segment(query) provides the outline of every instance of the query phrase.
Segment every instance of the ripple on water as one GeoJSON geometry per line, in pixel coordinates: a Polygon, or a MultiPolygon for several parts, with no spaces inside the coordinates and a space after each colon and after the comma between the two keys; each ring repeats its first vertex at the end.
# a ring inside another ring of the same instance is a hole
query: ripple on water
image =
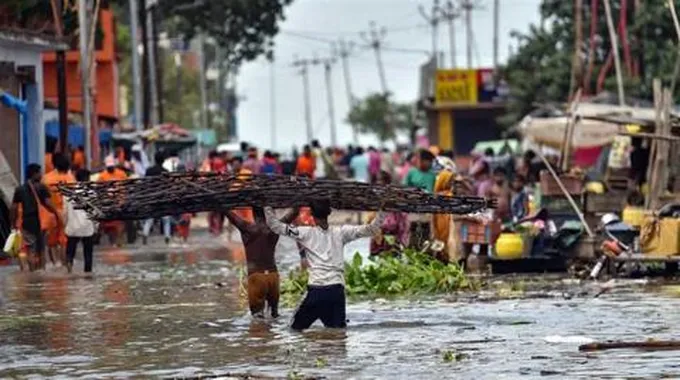
{"type": "MultiPolygon", "coordinates": [[[[349,329],[327,330],[316,326],[304,333],[293,333],[286,327],[293,310],[284,310],[278,321],[252,321],[238,289],[239,263],[229,263],[230,252],[198,252],[193,259],[190,251],[183,247],[181,252],[128,252],[127,263],[110,265],[97,261],[95,279],[71,278],[59,272],[43,276],[26,276],[0,268],[0,286],[3,300],[0,311],[0,376],[50,376],[103,378],[212,376],[222,374],[254,374],[280,378],[296,372],[330,378],[529,378],[639,378],[680,377],[680,355],[675,352],[650,352],[626,350],[585,354],[578,352],[578,345],[590,339],[671,339],[678,335],[680,300],[672,291],[645,291],[639,283],[616,282],[609,291],[594,299],[582,295],[562,299],[563,289],[552,289],[550,298],[476,301],[451,297],[430,297],[419,299],[376,300],[351,304],[348,309],[349,329]],[[455,361],[446,361],[446,352],[460,353],[455,361]]],[[[558,280],[554,282],[571,294],[581,294],[588,284],[558,280]]],[[[296,251],[281,255],[282,271],[298,262],[296,251]]]]}

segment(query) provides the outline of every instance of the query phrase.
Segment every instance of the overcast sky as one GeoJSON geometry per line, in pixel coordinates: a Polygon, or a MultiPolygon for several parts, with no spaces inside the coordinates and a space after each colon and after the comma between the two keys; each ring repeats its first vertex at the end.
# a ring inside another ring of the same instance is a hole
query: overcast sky
{"type": "MultiPolygon", "coordinates": [[[[368,30],[371,20],[387,29],[383,56],[388,88],[399,102],[412,102],[417,98],[419,82],[419,66],[428,59],[424,53],[397,51],[388,49],[431,50],[431,31],[418,11],[419,4],[431,8],[431,0],[295,0],[286,11],[286,19],[281,26],[282,31],[276,38],[275,88],[276,100],[276,149],[281,151],[305,144],[306,139],[302,79],[291,64],[296,56],[300,58],[328,57],[331,51],[329,41],[343,39],[360,44],[364,43],[359,33],[368,30]]],[[[262,148],[271,148],[270,65],[262,59],[244,65],[238,78],[238,93],[243,97],[238,113],[238,128],[239,138],[253,143],[262,148]]],[[[502,0],[500,16],[500,58],[502,62],[507,58],[512,30],[526,31],[531,23],[539,23],[538,0],[502,0]]],[[[475,44],[473,51],[473,65],[481,67],[491,67],[493,60],[493,31],[492,0],[478,0],[484,9],[474,11],[472,19],[475,44]]],[[[380,83],[374,54],[371,50],[357,48],[349,61],[353,93],[357,98],[380,90],[380,83]]],[[[329,144],[330,130],[323,66],[310,67],[311,110],[315,136],[325,145],[329,144]]],[[[332,70],[332,83],[339,143],[346,144],[352,141],[351,129],[345,121],[348,109],[348,100],[341,66],[337,63],[332,70]]],[[[461,19],[456,24],[457,64],[465,66],[465,33],[461,19]]],[[[438,49],[444,53],[444,65],[450,65],[448,27],[441,23],[438,49]]],[[[367,144],[376,142],[371,136],[361,136],[360,143],[367,144]]]]}

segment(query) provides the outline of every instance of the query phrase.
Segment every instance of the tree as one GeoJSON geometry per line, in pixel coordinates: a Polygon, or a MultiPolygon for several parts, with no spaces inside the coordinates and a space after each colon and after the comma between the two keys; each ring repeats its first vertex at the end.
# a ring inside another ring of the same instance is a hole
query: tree
{"type": "Polygon", "coordinates": [[[347,122],[358,127],[359,133],[368,133],[376,135],[381,142],[395,139],[397,131],[408,131],[412,126],[412,107],[407,104],[400,104],[389,101],[390,96],[379,93],[373,93],[358,102],[351,108],[347,117],[347,122]],[[391,109],[391,117],[388,117],[388,113],[391,109]]]}
{"type": "Polygon", "coordinates": [[[278,23],[284,19],[284,9],[294,0],[213,0],[207,1],[195,0],[159,1],[161,18],[166,21],[166,27],[171,30],[173,35],[183,36],[187,41],[200,32],[212,37],[225,51],[224,59],[232,65],[239,66],[242,62],[252,60],[263,54],[272,57],[273,38],[278,32],[278,23]]]}
{"type": "MultiPolygon", "coordinates": [[[[505,124],[512,124],[532,110],[535,103],[565,102],[577,88],[582,87],[585,94],[593,95],[599,90],[615,90],[616,86],[614,67],[611,60],[611,47],[602,0],[597,0],[597,8],[591,8],[591,1],[583,1],[584,40],[578,50],[582,70],[576,73],[576,88],[570,88],[571,71],[575,48],[574,31],[574,5],[572,1],[544,0],[540,7],[541,17],[546,25],[531,25],[527,33],[512,32],[519,43],[518,52],[510,58],[504,72],[510,87],[510,97],[507,114],[500,120],[505,124]],[[590,26],[593,17],[595,21],[595,28],[591,31],[590,26]]],[[[611,0],[613,18],[618,36],[626,96],[650,100],[652,96],[652,80],[656,77],[661,78],[665,85],[670,85],[677,52],[677,40],[670,13],[665,5],[665,0],[644,0],[639,9],[634,9],[635,0],[611,0]]],[[[680,0],[676,0],[676,7],[680,8],[680,0]]]]}

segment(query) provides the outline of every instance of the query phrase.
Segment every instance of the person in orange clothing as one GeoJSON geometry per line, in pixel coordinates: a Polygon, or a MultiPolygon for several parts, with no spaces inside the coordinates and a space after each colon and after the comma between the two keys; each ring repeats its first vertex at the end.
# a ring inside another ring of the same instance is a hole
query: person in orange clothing
{"type": "MultiPolygon", "coordinates": [[[[237,174],[240,179],[242,175],[244,180],[249,176],[253,174],[250,170],[243,167],[243,161],[241,157],[233,157],[231,161],[232,170],[234,174],[237,174]]],[[[242,207],[234,209],[234,213],[242,219],[250,223],[254,223],[254,217],[253,213],[252,208],[248,207],[242,207]]]]}
{"type": "Polygon", "coordinates": [[[296,175],[301,176],[305,175],[313,179],[316,168],[316,159],[309,145],[305,145],[303,149],[303,154],[298,158],[296,168],[296,175]]]}
{"type": "MultiPolygon", "coordinates": [[[[75,183],[76,179],[69,169],[70,165],[68,159],[64,154],[58,153],[53,156],[53,162],[56,169],[47,173],[43,178],[43,182],[49,189],[52,203],[60,214],[63,215],[64,205],[64,200],[58,189],[59,184],[75,183]]],[[[49,258],[53,265],[57,263],[65,264],[65,250],[67,239],[64,230],[64,226],[60,224],[56,224],[47,231],[47,247],[49,258]]]]}
{"type": "Polygon", "coordinates": [[[46,151],[44,159],[45,173],[48,173],[54,170],[53,157],[53,153],[50,151],[46,151]]]}
{"type": "Polygon", "coordinates": [[[78,148],[74,150],[73,154],[72,155],[72,166],[74,170],[81,170],[86,168],[86,160],[83,146],[78,146],[78,148]]]}
{"type": "MultiPolygon", "coordinates": [[[[105,164],[106,170],[100,173],[98,180],[99,182],[103,182],[123,180],[127,179],[127,175],[125,171],[116,167],[115,159],[111,156],[110,156],[105,159],[105,164]]],[[[124,230],[124,223],[121,221],[109,221],[101,223],[102,231],[108,235],[111,245],[118,246],[121,244],[124,230]]]]}

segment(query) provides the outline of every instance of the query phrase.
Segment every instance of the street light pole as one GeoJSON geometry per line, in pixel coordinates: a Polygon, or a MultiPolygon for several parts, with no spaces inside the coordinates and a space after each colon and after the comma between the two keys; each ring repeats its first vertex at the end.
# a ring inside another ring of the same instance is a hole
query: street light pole
{"type": "Polygon", "coordinates": [[[133,96],[134,124],[135,130],[140,131],[142,130],[141,117],[142,119],[141,110],[142,95],[141,92],[141,83],[140,60],[138,48],[138,20],[139,14],[137,4],[137,0],[129,0],[130,14],[130,25],[132,56],[133,96]]]}
{"type": "Polygon", "coordinates": [[[91,142],[92,124],[91,100],[90,96],[89,87],[90,76],[88,68],[89,58],[87,32],[88,28],[87,11],[87,0],[79,0],[78,5],[79,28],[81,37],[79,39],[80,61],[81,89],[82,94],[81,98],[85,136],[84,143],[86,159],[88,169],[91,169],[93,159],[91,142]]]}

